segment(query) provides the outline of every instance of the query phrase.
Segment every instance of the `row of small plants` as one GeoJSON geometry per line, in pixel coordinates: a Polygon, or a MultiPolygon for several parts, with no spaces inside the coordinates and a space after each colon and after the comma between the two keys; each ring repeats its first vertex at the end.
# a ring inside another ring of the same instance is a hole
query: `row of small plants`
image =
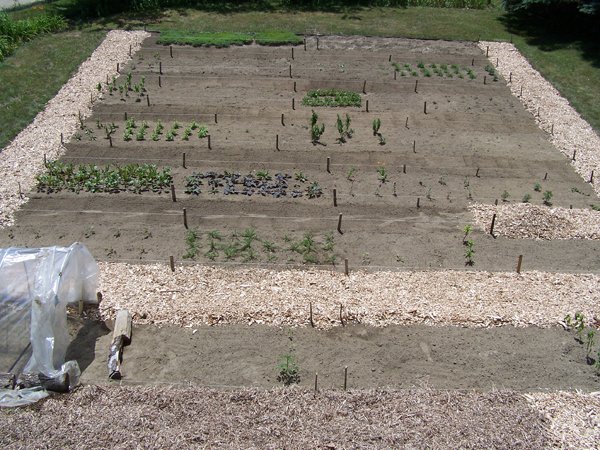
{"type": "MultiPolygon", "coordinates": [[[[176,121],[172,123],[171,127],[167,130],[161,120],[158,119],[150,135],[151,141],[159,141],[164,136],[165,140],[170,142],[175,141],[176,137],[181,136],[181,140],[187,141],[196,134],[199,139],[207,138],[209,132],[208,127],[193,121],[184,127],[180,123],[176,121]]],[[[130,141],[135,137],[135,141],[142,141],[146,140],[146,136],[151,127],[146,121],[142,121],[141,124],[136,123],[135,119],[131,117],[127,119],[123,136],[123,141],[130,141]]]]}
{"type": "MultiPolygon", "coordinates": [[[[542,187],[541,183],[537,182],[533,185],[533,190],[542,194],[543,204],[547,206],[552,206],[552,201],[553,195],[552,191],[547,190],[542,193],[542,191],[542,187]]],[[[508,202],[511,196],[509,192],[505,190],[501,195],[502,202],[508,202]]],[[[522,199],[522,203],[530,203],[532,196],[530,193],[526,193],[522,199]]]]}
{"type": "Polygon", "coordinates": [[[238,172],[230,172],[226,171],[221,173],[210,171],[202,173],[195,172],[191,175],[186,177],[185,191],[187,194],[200,195],[203,191],[205,184],[210,194],[217,194],[221,192],[225,195],[244,195],[249,196],[258,195],[279,198],[289,196],[293,198],[298,198],[306,195],[310,198],[318,198],[324,193],[318,182],[308,183],[308,178],[303,172],[296,172],[293,177],[286,173],[277,173],[272,176],[267,170],[260,170],[253,173],[243,175],[238,172]]]}
{"type": "Polygon", "coordinates": [[[472,80],[476,78],[477,76],[473,69],[453,64],[437,64],[433,63],[426,66],[423,62],[418,62],[415,67],[408,63],[401,64],[396,62],[391,63],[395,70],[402,77],[406,76],[419,77],[419,76],[430,77],[434,75],[441,77],[451,78],[456,77],[462,79],[466,77],[472,80]]]}
{"type": "MultiPolygon", "coordinates": [[[[345,143],[354,136],[354,129],[351,128],[351,118],[347,112],[344,119],[338,114],[337,116],[336,127],[340,137],[336,141],[341,144],[345,143]]],[[[313,110],[311,110],[310,125],[311,140],[314,145],[321,143],[320,139],[325,130],[325,123],[319,123],[319,115],[313,110]]],[[[380,133],[381,121],[379,118],[375,118],[372,123],[373,135],[378,138],[380,145],[385,145],[386,143],[385,137],[380,133]]]]}
{"type": "Polygon", "coordinates": [[[258,262],[262,261],[275,262],[283,257],[289,263],[301,262],[307,264],[335,264],[337,260],[335,253],[335,242],[333,232],[328,232],[321,239],[309,232],[305,233],[300,237],[285,234],[279,243],[259,236],[254,228],[249,228],[240,232],[236,231],[226,234],[218,230],[203,231],[196,229],[187,230],[185,235],[186,253],[182,256],[186,259],[196,259],[202,256],[212,261],[220,260],[227,261],[258,262]]]}
{"type": "Polygon", "coordinates": [[[93,165],[76,165],[59,161],[51,161],[46,164],[46,172],[36,177],[38,192],[52,193],[67,190],[77,193],[81,191],[96,193],[116,193],[125,191],[139,193],[150,191],[160,193],[169,189],[172,182],[171,168],[166,167],[161,170],[154,165],[146,164],[130,164],[122,166],[111,166],[100,167],[93,165]]]}
{"type": "Polygon", "coordinates": [[[112,76],[112,79],[106,83],[104,88],[101,82],[96,85],[96,88],[99,93],[106,92],[112,96],[114,92],[118,91],[120,96],[123,101],[132,93],[136,99],[136,102],[140,102],[146,91],[145,84],[145,76],[141,77],[138,83],[133,84],[131,71],[126,74],[123,84],[118,84],[115,76],[112,76]]]}
{"type": "Polygon", "coordinates": [[[499,75],[495,68],[491,65],[489,64],[485,66],[484,70],[492,77],[493,81],[497,82],[499,79],[499,75]]]}
{"type": "Polygon", "coordinates": [[[320,107],[346,107],[348,106],[361,107],[361,99],[360,94],[352,91],[342,90],[334,88],[328,89],[316,89],[308,91],[302,101],[303,106],[320,107]]]}

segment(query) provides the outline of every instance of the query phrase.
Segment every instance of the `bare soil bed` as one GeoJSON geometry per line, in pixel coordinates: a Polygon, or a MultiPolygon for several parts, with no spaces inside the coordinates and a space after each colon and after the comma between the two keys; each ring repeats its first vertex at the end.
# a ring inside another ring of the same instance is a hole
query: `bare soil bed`
{"type": "MultiPolygon", "coordinates": [[[[125,348],[123,370],[124,382],[143,383],[191,383],[206,386],[252,387],[267,388],[279,385],[277,366],[285,354],[293,355],[300,368],[300,386],[314,386],[314,376],[318,372],[318,383],[324,390],[343,387],[344,366],[348,366],[348,385],[353,388],[392,387],[409,388],[426,386],[437,389],[508,389],[520,391],[553,390],[572,390],[595,391],[600,387],[600,380],[591,366],[586,365],[584,347],[575,341],[574,335],[559,327],[544,329],[535,327],[517,328],[508,326],[488,329],[466,329],[458,327],[403,326],[377,327],[351,326],[324,331],[307,328],[281,328],[257,325],[251,326],[230,325],[213,327],[201,326],[197,328],[142,326],[136,327],[131,345],[125,348]]],[[[77,326],[78,330],[67,357],[78,359],[83,371],[83,383],[102,383],[107,378],[106,353],[112,339],[112,333],[103,323],[87,321],[77,326]]]]}
{"type": "MultiPolygon", "coordinates": [[[[500,79],[496,82],[483,68],[489,63],[475,44],[439,42],[397,41],[397,47],[382,39],[373,49],[361,42],[336,50],[336,40],[324,40],[318,52],[310,42],[309,49],[285,47],[269,48],[254,46],[217,49],[174,47],[172,59],[168,47],[155,46],[156,37],[147,39],[115,83],[122,84],[130,71],[133,85],[144,79],[147,93],[107,94],[69,143],[63,161],[78,164],[110,164],[147,163],[171,167],[177,200],[173,202],[170,194],[31,193],[31,199],[17,215],[16,226],[0,231],[1,246],[38,246],[84,242],[98,260],[165,261],[172,255],[178,261],[189,252],[182,214],[185,207],[189,229],[197,230],[196,251],[192,261],[209,263],[316,264],[339,268],[344,258],[354,267],[429,268],[465,268],[462,227],[473,222],[468,203],[518,202],[528,193],[533,204],[542,204],[542,193],[532,190],[536,181],[553,194],[553,205],[566,208],[588,208],[593,189],[578,176],[500,79]],[[205,180],[199,195],[186,194],[186,177],[195,172],[239,173],[241,177],[263,171],[289,175],[287,196],[281,197],[237,194],[225,195],[223,186],[212,193],[205,180]],[[308,89],[335,87],[362,93],[361,108],[313,108],[300,105],[308,89]],[[477,78],[395,75],[392,63],[453,65],[473,70],[477,78]],[[150,128],[142,141],[124,141],[125,113],[139,125],[145,120],[150,128]],[[350,114],[355,135],[344,144],[337,143],[336,114],[350,114]],[[327,129],[317,145],[311,143],[309,124],[311,109],[316,110],[327,129]],[[225,248],[238,246],[241,234],[252,227],[257,236],[249,251],[228,255],[225,248]],[[212,147],[194,131],[187,141],[182,139],[184,128],[194,121],[208,128],[212,147]],[[316,240],[314,253],[290,249],[308,233],[316,240]],[[380,117],[386,144],[382,146],[370,127],[373,120],[380,117]],[[99,126],[113,122],[118,127],[112,137],[112,148],[99,126]],[[165,135],[176,120],[182,125],[173,141],[167,141],[165,135]],[[160,119],[166,128],[156,142],[149,136],[160,119]],[[322,190],[320,197],[308,198],[308,187],[316,181],[322,190]],[[207,234],[213,230],[222,237],[216,242],[207,234]],[[340,234],[336,230],[340,213],[344,215],[340,234]],[[377,170],[383,167],[387,176],[383,182],[377,170]],[[302,193],[302,197],[292,198],[292,189],[302,193]],[[331,162],[329,174],[325,169],[328,156],[331,162]],[[300,172],[306,181],[295,179],[300,172]],[[337,207],[332,203],[335,188],[337,207]],[[327,239],[334,241],[323,250],[327,239]]],[[[526,270],[594,272],[600,267],[600,243],[596,240],[540,241],[491,236],[475,232],[476,268],[496,271],[513,269],[518,255],[526,254],[526,270]]]]}

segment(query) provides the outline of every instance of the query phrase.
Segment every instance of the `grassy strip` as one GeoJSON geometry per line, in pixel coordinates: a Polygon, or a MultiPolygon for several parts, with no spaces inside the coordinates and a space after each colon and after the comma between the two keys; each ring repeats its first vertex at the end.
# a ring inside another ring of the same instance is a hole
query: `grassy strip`
{"type": "Polygon", "coordinates": [[[24,44],[10,57],[0,64],[0,81],[2,85],[10,88],[0,90],[0,148],[4,148],[22,129],[26,127],[77,69],[80,64],[91,54],[105,36],[104,32],[94,31],[92,32],[71,32],[47,35],[42,38],[35,39],[24,44]]]}
{"type": "Polygon", "coordinates": [[[12,54],[21,42],[28,41],[41,34],[64,30],[67,26],[66,22],[62,17],[54,15],[41,15],[21,20],[12,20],[6,13],[0,12],[0,61],[12,54]]]}
{"type": "Polygon", "coordinates": [[[298,44],[302,42],[302,38],[292,33],[279,31],[274,32],[266,31],[255,33],[225,32],[201,32],[170,30],[166,30],[161,33],[158,43],[167,45],[171,44],[201,46],[205,46],[228,47],[232,45],[246,45],[256,41],[257,44],[264,45],[279,45],[298,44]]]}

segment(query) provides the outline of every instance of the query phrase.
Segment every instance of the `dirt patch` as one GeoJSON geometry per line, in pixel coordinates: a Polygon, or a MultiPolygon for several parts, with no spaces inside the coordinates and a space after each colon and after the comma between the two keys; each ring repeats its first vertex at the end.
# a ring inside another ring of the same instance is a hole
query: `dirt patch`
{"type": "MultiPolygon", "coordinates": [[[[309,329],[280,329],[275,327],[230,325],[226,327],[201,327],[193,329],[145,326],[135,327],[132,344],[124,351],[123,373],[125,382],[191,383],[208,386],[254,387],[269,388],[277,385],[278,365],[282,355],[292,354],[300,367],[301,386],[313,387],[315,374],[319,373],[318,382],[323,389],[340,388],[343,384],[344,367],[348,365],[348,387],[364,388],[389,386],[407,388],[424,385],[438,389],[510,389],[514,390],[565,389],[597,390],[600,385],[592,367],[585,364],[585,352],[572,335],[560,328],[542,329],[535,327],[521,328],[505,327],[486,329],[416,326],[376,328],[353,326],[325,331],[309,329]]],[[[107,334],[96,341],[96,357],[83,372],[82,379],[84,383],[102,382],[107,380],[106,356],[112,336],[107,334]]]]}
{"type": "MultiPolygon", "coordinates": [[[[495,83],[484,69],[489,62],[474,44],[418,41],[323,38],[322,49],[296,47],[293,60],[290,47],[267,48],[256,46],[224,49],[175,47],[171,58],[168,47],[155,46],[155,36],[146,41],[115,83],[122,87],[131,71],[131,85],[138,85],[144,76],[145,93],[104,91],[91,116],[73,136],[62,160],[78,164],[120,164],[145,162],[172,167],[177,202],[169,195],[32,193],[15,226],[0,232],[1,246],[38,246],[84,242],[98,260],[147,262],[177,260],[188,254],[182,214],[185,207],[189,229],[197,231],[197,250],[190,261],[221,264],[322,265],[339,268],[346,258],[352,267],[418,269],[465,268],[462,228],[473,220],[467,206],[472,200],[488,204],[501,197],[513,203],[530,192],[534,205],[543,203],[532,187],[539,181],[554,193],[553,204],[564,207],[588,207],[592,188],[581,180],[501,80],[495,83]],[[186,177],[196,172],[255,174],[259,171],[288,174],[289,192],[279,199],[270,195],[231,193],[226,185],[213,190],[205,182],[199,195],[186,194],[186,177]],[[320,144],[312,145],[308,127],[311,109],[300,105],[302,97],[310,88],[346,88],[361,93],[361,108],[317,108],[319,122],[327,125],[320,144]],[[391,63],[453,65],[473,70],[477,77],[397,75],[391,63]],[[332,251],[310,253],[290,249],[308,233],[322,246],[326,235],[333,232],[335,242],[332,251]],[[237,235],[252,227],[258,237],[250,251],[230,253],[237,235]],[[335,125],[338,114],[351,116],[352,138],[340,145],[335,125]],[[188,140],[182,139],[185,128],[195,121],[208,127],[212,146],[194,130],[188,140]],[[131,140],[124,140],[125,113],[137,126],[131,140]],[[372,133],[372,120],[379,118],[385,145],[372,133]],[[110,147],[103,126],[113,122],[117,127],[110,147]],[[316,182],[323,194],[309,200],[307,189],[316,182]],[[150,137],[160,119],[166,128],[155,140],[150,137]],[[167,141],[166,134],[177,122],[181,125],[173,141],[167,141]],[[149,127],[142,141],[135,140],[144,120],[149,127]],[[217,231],[225,240],[211,244],[210,231],[217,231]],[[337,230],[339,213],[344,214],[340,234],[337,230]],[[277,250],[265,252],[265,240],[277,250]],[[293,189],[303,193],[302,197],[292,198],[293,189]]],[[[476,251],[475,268],[486,270],[513,270],[518,254],[527,254],[527,269],[554,271],[588,271],[598,269],[600,243],[494,239],[477,231],[473,236],[476,251]]]]}

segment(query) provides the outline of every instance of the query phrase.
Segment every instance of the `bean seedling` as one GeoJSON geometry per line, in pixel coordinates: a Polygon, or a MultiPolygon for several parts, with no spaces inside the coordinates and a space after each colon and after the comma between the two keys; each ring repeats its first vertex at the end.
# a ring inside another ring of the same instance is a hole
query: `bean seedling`
{"type": "Polygon", "coordinates": [[[548,190],[543,193],[543,203],[547,206],[552,206],[552,202],[551,200],[553,196],[553,192],[548,190]]]}

